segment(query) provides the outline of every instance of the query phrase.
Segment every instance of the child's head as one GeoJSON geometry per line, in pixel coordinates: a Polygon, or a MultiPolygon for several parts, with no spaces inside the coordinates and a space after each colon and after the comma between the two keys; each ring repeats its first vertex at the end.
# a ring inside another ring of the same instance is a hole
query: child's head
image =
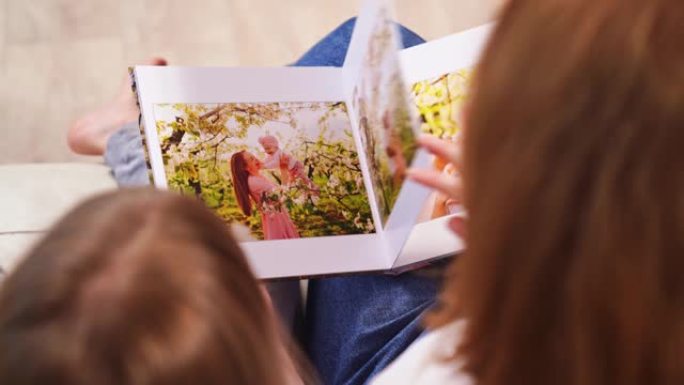
{"type": "Polygon", "coordinates": [[[271,135],[266,135],[259,138],[259,142],[262,146],[264,150],[268,155],[272,155],[276,153],[279,149],[279,145],[278,141],[276,137],[271,135]]]}
{"type": "Polygon", "coordinates": [[[282,384],[287,358],[265,298],[240,249],[225,225],[199,202],[173,194],[151,190],[133,190],[107,194],[85,202],[59,222],[6,280],[0,292],[0,379],[9,384],[96,384],[101,385],[282,384]]]}

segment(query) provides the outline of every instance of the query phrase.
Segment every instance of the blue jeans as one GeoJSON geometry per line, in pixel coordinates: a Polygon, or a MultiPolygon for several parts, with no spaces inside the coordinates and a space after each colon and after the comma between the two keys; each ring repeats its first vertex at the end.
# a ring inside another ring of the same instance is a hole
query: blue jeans
{"type": "MultiPolygon", "coordinates": [[[[383,369],[424,332],[421,326],[422,314],[434,304],[439,285],[438,279],[418,272],[396,276],[366,275],[310,280],[303,335],[304,347],[325,385],[358,385],[367,383],[369,379],[383,369]]],[[[139,135],[135,125],[130,125],[116,134],[111,138],[105,158],[121,184],[131,185],[147,184],[147,175],[139,135]]],[[[344,23],[309,50],[293,65],[298,66],[342,66],[355,22],[352,18],[344,23]]],[[[401,33],[404,46],[409,47],[425,42],[417,35],[402,26],[401,33]]]]}

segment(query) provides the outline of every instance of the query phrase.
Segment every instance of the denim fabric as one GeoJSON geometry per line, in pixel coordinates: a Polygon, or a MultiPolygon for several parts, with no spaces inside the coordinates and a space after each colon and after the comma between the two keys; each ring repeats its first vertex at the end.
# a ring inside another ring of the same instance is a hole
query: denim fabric
{"type": "MultiPolygon", "coordinates": [[[[342,24],[321,40],[304,54],[293,66],[333,66],[338,67],[343,65],[346,55],[348,46],[350,42],[356,19],[352,18],[342,24]]],[[[424,43],[426,41],[410,30],[402,26],[399,26],[404,47],[409,47],[424,43]]]]}
{"type": "MultiPolygon", "coordinates": [[[[437,279],[412,273],[397,276],[369,275],[310,280],[304,331],[304,346],[325,385],[355,385],[367,383],[369,379],[383,369],[411,344],[423,332],[419,321],[424,312],[433,305],[439,285],[437,279]]],[[[136,185],[147,181],[147,174],[138,130],[127,127],[112,137],[107,148],[106,159],[120,185],[136,185]]],[[[351,19],[341,25],[304,54],[294,65],[299,66],[341,66],[344,61],[356,19],[351,19]]],[[[402,26],[401,33],[404,46],[408,47],[425,42],[419,36],[402,26]]]]}

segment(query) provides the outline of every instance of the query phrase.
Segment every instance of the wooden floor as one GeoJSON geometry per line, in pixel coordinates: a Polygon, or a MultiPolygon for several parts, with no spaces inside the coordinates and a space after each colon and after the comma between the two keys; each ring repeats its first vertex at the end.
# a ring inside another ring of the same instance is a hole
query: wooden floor
{"type": "MultiPolygon", "coordinates": [[[[153,55],[167,57],[172,64],[237,66],[276,65],[291,62],[334,27],[356,13],[359,2],[346,0],[12,0],[0,0],[0,163],[83,161],[100,161],[96,158],[79,157],[69,153],[64,137],[69,122],[77,115],[109,99],[123,76],[126,67],[153,55]]],[[[400,21],[428,39],[436,38],[481,24],[492,18],[499,0],[398,0],[397,5],[400,21]]]]}

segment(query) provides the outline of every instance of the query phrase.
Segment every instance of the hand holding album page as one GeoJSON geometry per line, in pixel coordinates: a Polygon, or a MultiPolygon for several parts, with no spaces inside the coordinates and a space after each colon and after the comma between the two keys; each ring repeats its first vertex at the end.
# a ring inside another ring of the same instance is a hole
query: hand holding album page
{"type": "MultiPolygon", "coordinates": [[[[151,176],[155,186],[199,197],[227,223],[241,223],[249,228],[255,241],[242,244],[257,275],[262,278],[294,277],[372,271],[388,271],[455,253],[461,246],[452,235],[441,248],[433,248],[416,225],[431,195],[430,191],[406,179],[407,167],[430,167],[431,158],[415,145],[420,129],[417,111],[427,124],[426,107],[416,111],[407,81],[423,80],[406,73],[411,57],[400,53],[398,32],[389,6],[383,1],[370,1],[359,16],[344,67],[230,68],[136,67],[133,74],[142,116],[141,123],[151,176]]],[[[426,106],[431,103],[418,92],[415,99],[426,106]]],[[[443,223],[427,222],[417,226],[434,225],[444,229],[443,223]]],[[[477,55],[476,51],[469,60],[473,65],[477,55]]]]}

